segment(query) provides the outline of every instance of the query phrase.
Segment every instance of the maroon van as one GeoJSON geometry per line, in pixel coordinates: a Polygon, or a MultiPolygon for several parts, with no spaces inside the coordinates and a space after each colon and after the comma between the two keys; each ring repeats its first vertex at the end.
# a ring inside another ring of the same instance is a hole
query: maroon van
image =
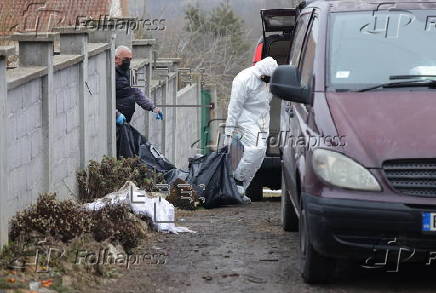
{"type": "Polygon", "coordinates": [[[271,92],[282,101],[281,122],[282,180],[282,224],[285,231],[299,231],[301,268],[302,276],[307,283],[327,282],[331,279],[337,259],[355,260],[365,267],[395,269],[403,262],[420,262],[424,265],[436,260],[436,167],[436,3],[431,1],[370,0],[366,1],[304,1],[297,9],[297,17],[289,58],[289,65],[281,65],[272,75],[271,92]]]}

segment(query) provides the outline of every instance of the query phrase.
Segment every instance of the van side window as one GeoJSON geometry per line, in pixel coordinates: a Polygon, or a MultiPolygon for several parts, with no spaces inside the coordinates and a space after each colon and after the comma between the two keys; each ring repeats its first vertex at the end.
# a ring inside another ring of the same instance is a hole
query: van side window
{"type": "Polygon", "coordinates": [[[316,48],[318,40],[319,26],[319,19],[315,16],[312,22],[310,31],[308,36],[306,40],[306,44],[304,45],[303,56],[301,64],[301,84],[303,88],[307,88],[312,86],[311,84],[313,80],[314,63],[316,48]]]}
{"type": "Polygon", "coordinates": [[[294,66],[298,66],[300,61],[301,51],[308,24],[310,17],[310,13],[299,16],[300,17],[295,31],[295,35],[290,54],[290,65],[294,66]]]}

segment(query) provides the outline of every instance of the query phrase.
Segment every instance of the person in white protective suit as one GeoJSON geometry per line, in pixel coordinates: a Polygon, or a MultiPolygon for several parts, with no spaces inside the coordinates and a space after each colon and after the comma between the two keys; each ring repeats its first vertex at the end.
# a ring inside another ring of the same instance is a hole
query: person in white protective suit
{"type": "Polygon", "coordinates": [[[234,173],[234,177],[240,193],[243,194],[263,162],[267,148],[267,139],[269,134],[270,112],[270,102],[272,98],[269,88],[269,80],[275,70],[278,66],[277,61],[270,57],[260,60],[253,66],[242,71],[233,80],[230,102],[228,108],[228,114],[225,129],[225,144],[230,145],[233,139],[239,139],[244,147],[243,155],[234,173]]]}

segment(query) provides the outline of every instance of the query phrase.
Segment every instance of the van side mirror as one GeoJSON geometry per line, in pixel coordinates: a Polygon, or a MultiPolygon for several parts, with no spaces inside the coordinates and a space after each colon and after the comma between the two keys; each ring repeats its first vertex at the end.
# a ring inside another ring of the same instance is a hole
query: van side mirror
{"type": "Polygon", "coordinates": [[[270,87],[271,93],[279,98],[283,100],[295,102],[305,104],[311,104],[311,93],[310,89],[303,88],[300,83],[300,78],[298,70],[295,66],[285,65],[281,65],[276,69],[272,75],[270,87]]]}

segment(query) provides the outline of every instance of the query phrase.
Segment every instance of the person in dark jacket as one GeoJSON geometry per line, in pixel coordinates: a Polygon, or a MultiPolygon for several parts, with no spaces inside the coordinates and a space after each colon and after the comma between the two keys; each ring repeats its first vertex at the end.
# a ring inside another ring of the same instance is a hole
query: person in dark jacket
{"type": "Polygon", "coordinates": [[[161,120],[163,119],[163,115],[160,109],[154,105],[153,101],[144,94],[140,89],[131,87],[130,82],[130,63],[133,57],[132,52],[128,47],[120,46],[116,50],[115,54],[116,74],[116,106],[117,110],[116,119],[117,124],[130,123],[131,120],[135,111],[135,104],[137,104],[145,110],[153,112],[157,114],[157,118],[161,120]]]}

